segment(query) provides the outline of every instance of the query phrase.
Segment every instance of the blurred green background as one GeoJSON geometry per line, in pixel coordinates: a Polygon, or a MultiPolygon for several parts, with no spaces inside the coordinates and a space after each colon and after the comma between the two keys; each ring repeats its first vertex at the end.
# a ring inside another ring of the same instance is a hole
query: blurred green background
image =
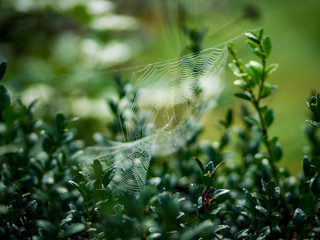
{"type": "MultiPolygon", "coordinates": [[[[201,47],[205,48],[215,46],[235,37],[247,30],[263,27],[274,43],[270,61],[280,64],[278,71],[271,77],[270,82],[275,83],[279,86],[279,90],[267,103],[274,107],[276,119],[271,129],[271,135],[279,135],[284,151],[284,159],[280,164],[287,167],[294,173],[298,172],[303,155],[309,150],[304,147],[307,143],[303,130],[308,114],[306,102],[312,91],[320,91],[320,47],[319,43],[320,35],[320,2],[316,0],[300,1],[296,0],[268,1],[222,0],[116,0],[112,1],[100,0],[0,0],[0,60],[8,60],[8,73],[4,79],[5,83],[14,94],[15,98],[21,97],[27,103],[36,98],[40,99],[37,109],[37,116],[50,120],[57,112],[62,111],[69,117],[78,116],[82,119],[78,124],[79,136],[90,144],[94,131],[104,132],[109,116],[105,98],[114,97],[113,76],[114,69],[125,76],[130,70],[125,68],[166,60],[180,56],[188,52],[187,47],[189,43],[181,28],[185,25],[192,29],[208,30],[201,47]]],[[[236,89],[232,86],[233,78],[230,72],[226,69],[217,106],[205,119],[206,130],[201,138],[213,140],[218,138],[217,120],[222,117],[228,107],[232,106],[235,114],[239,114],[239,101],[232,96],[236,89]]],[[[245,60],[252,58],[245,49],[243,37],[234,42],[245,60]]]]}

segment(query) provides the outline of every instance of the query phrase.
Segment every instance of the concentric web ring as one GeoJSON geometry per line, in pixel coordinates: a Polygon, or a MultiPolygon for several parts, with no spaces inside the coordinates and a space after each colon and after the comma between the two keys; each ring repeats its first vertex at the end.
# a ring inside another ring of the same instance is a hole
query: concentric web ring
{"type": "Polygon", "coordinates": [[[227,47],[220,48],[209,48],[197,53],[162,62],[147,65],[132,73],[131,87],[117,117],[123,122],[123,142],[112,142],[112,146],[89,147],[84,153],[83,158],[88,164],[98,158],[107,168],[115,168],[115,174],[112,181],[111,186],[120,190],[135,193],[139,192],[145,185],[148,168],[152,156],[171,154],[186,144],[193,132],[190,119],[198,119],[204,111],[212,96],[209,90],[210,82],[215,80],[224,68],[228,53],[227,47]],[[137,128],[137,115],[143,116],[143,121],[139,121],[139,125],[137,128]]]}

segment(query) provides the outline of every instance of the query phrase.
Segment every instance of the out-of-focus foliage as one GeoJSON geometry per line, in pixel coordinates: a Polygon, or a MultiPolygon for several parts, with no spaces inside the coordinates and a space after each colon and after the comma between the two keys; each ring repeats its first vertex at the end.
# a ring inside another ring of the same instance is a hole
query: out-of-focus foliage
{"type": "MultiPolygon", "coordinates": [[[[320,226],[319,215],[319,173],[320,169],[319,156],[315,151],[311,160],[306,155],[303,160],[303,173],[298,178],[291,175],[288,171],[277,166],[282,151],[277,137],[270,138],[269,130],[273,125],[273,109],[259,101],[273,93],[275,88],[266,81],[276,66],[267,62],[271,49],[271,40],[261,32],[247,32],[249,50],[260,60],[244,64],[232,44],[229,49],[233,59],[230,65],[236,77],[240,79],[234,82],[241,90],[235,95],[254,106],[254,114],[243,105],[240,125],[235,126],[234,111],[228,110],[224,119],[220,121],[222,132],[220,140],[215,143],[200,141],[199,134],[205,130],[200,126],[193,131],[194,135],[188,141],[185,149],[180,149],[174,154],[166,159],[154,159],[150,167],[146,187],[136,196],[123,192],[114,192],[110,186],[113,176],[114,169],[103,170],[101,160],[96,159],[91,163],[90,170],[82,168],[78,160],[85,143],[76,139],[73,120],[67,120],[63,114],[57,114],[54,121],[50,123],[35,118],[33,110],[37,102],[26,106],[19,100],[12,99],[6,87],[0,86],[0,215],[0,237],[6,239],[191,239],[318,239],[320,226]]],[[[116,111],[119,102],[115,100],[108,103],[116,118],[110,126],[113,139],[121,133],[116,111]]],[[[126,83],[117,79],[119,99],[124,98],[126,83]]],[[[318,99],[311,98],[309,104],[313,110],[319,109],[318,99]]],[[[6,62],[1,62],[0,67],[0,81],[6,70],[6,62]]],[[[108,138],[101,135],[96,137],[97,143],[107,143],[108,138]]]]}
{"type": "Polygon", "coordinates": [[[127,61],[136,55],[139,51],[139,47],[132,33],[137,30],[139,23],[135,18],[117,13],[116,4],[111,1],[100,0],[84,1],[72,1],[2,0],[0,11],[0,47],[1,57],[10,62],[11,67],[7,77],[12,80],[8,83],[10,88],[21,93],[26,102],[30,102],[36,97],[41,98],[41,103],[50,107],[40,113],[44,117],[58,111],[63,111],[69,114],[94,118],[102,118],[104,105],[103,99],[110,90],[110,77],[104,71],[109,68],[127,61]]]}

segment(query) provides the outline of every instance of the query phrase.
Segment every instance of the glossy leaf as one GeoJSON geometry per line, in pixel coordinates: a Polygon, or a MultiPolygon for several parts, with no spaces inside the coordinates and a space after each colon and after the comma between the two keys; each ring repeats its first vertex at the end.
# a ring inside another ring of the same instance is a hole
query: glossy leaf
{"type": "Polygon", "coordinates": [[[299,208],[297,208],[294,213],[293,218],[293,222],[295,226],[299,233],[302,230],[306,222],[307,218],[303,210],[299,208]]]}
{"type": "Polygon", "coordinates": [[[274,204],[279,200],[280,196],[280,190],[281,192],[280,187],[276,187],[274,188],[273,199],[273,204],[274,204]]]}
{"type": "Polygon", "coordinates": [[[258,44],[260,44],[260,42],[258,38],[254,33],[250,32],[246,32],[245,35],[252,41],[258,44]]]}
{"type": "Polygon", "coordinates": [[[262,214],[262,215],[267,216],[268,212],[266,211],[268,210],[263,207],[258,205],[256,205],[255,208],[256,210],[262,214]]]}
{"type": "Polygon", "coordinates": [[[242,80],[235,80],[233,83],[234,85],[239,87],[244,90],[246,90],[248,86],[246,82],[242,80]]]}
{"type": "Polygon", "coordinates": [[[217,198],[230,192],[230,190],[226,189],[220,189],[216,190],[212,196],[212,198],[217,198]]]}
{"type": "Polygon", "coordinates": [[[35,213],[37,209],[37,207],[38,205],[36,200],[31,200],[33,201],[29,202],[28,207],[27,205],[26,211],[29,213],[35,213]]]}
{"type": "Polygon", "coordinates": [[[255,61],[251,61],[245,66],[246,68],[247,73],[248,71],[248,76],[249,82],[251,87],[253,87],[261,81],[262,71],[262,65],[259,63],[255,61]]]}

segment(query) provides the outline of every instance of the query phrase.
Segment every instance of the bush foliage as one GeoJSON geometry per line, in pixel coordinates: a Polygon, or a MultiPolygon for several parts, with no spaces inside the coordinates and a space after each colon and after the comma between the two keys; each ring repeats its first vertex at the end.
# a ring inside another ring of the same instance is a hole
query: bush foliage
{"type": "MultiPolygon", "coordinates": [[[[223,131],[219,142],[211,143],[199,140],[199,135],[204,129],[200,127],[194,130],[194,135],[187,143],[186,150],[179,150],[167,159],[153,159],[148,174],[147,186],[136,196],[123,192],[113,192],[110,186],[114,170],[104,171],[99,160],[94,160],[91,166],[91,171],[83,171],[78,157],[85,146],[84,141],[77,139],[76,130],[72,124],[76,119],[69,120],[61,113],[57,114],[53,122],[49,123],[36,118],[33,113],[36,101],[27,106],[18,99],[12,99],[6,88],[0,85],[0,216],[0,239],[320,239],[320,204],[319,200],[320,142],[318,135],[320,124],[320,95],[312,97],[308,102],[312,115],[306,130],[310,145],[310,154],[302,159],[303,172],[298,177],[292,176],[286,169],[276,166],[282,157],[282,148],[278,138],[268,133],[275,117],[271,106],[263,105],[262,101],[274,93],[277,87],[268,82],[269,77],[277,69],[277,64],[267,64],[272,47],[270,38],[264,36],[262,29],[259,33],[246,32],[248,46],[255,59],[246,64],[240,59],[233,45],[228,46],[233,59],[229,65],[237,79],[234,83],[241,90],[234,95],[250,105],[242,105],[239,125],[235,127],[233,110],[228,110],[225,119],[219,121],[223,131]]],[[[109,105],[116,118],[107,125],[114,140],[121,132],[121,124],[117,117],[118,102],[109,100],[109,105]]],[[[117,77],[119,100],[126,97],[126,82],[117,77]]],[[[7,62],[2,62],[0,66],[0,81],[4,76],[7,62]]],[[[108,138],[101,135],[98,142],[108,144],[108,138]]],[[[185,33],[198,34],[195,30],[189,31],[185,33]]],[[[197,49],[202,46],[197,41],[197,49]]]]}

